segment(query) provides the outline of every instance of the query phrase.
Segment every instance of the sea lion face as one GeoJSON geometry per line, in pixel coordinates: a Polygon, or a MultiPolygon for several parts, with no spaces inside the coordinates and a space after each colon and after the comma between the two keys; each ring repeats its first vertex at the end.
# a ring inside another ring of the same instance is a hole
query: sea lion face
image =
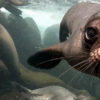
{"type": "Polygon", "coordinates": [[[89,50],[90,48],[89,53],[89,62],[94,65],[91,66],[94,67],[94,71],[93,71],[95,75],[96,73],[97,77],[100,73],[100,67],[99,69],[100,65],[100,17],[98,17],[94,19],[87,24],[85,28],[84,36],[86,44],[88,44],[89,50]]]}
{"type": "MultiPolygon", "coordinates": [[[[50,47],[46,49],[42,49],[44,50],[38,52],[34,54],[28,59],[28,63],[33,66],[38,68],[45,69],[49,69],[54,67],[63,59],[67,60],[70,65],[74,68],[82,72],[93,75],[99,77],[100,77],[100,44],[100,13],[98,13],[91,16],[91,17],[85,26],[83,30],[82,29],[80,33],[73,33],[72,36],[69,37],[69,39],[58,44],[50,47]],[[72,44],[76,43],[75,44],[75,45],[72,44]]],[[[63,30],[63,26],[62,29],[60,26],[61,30],[63,30]]]]}

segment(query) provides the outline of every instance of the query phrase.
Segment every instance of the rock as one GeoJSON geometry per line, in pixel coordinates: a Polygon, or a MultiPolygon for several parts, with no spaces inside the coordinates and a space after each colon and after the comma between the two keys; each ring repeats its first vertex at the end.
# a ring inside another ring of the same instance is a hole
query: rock
{"type": "Polygon", "coordinates": [[[59,24],[54,24],[56,25],[53,25],[47,28],[45,32],[44,38],[43,39],[43,43],[45,47],[59,43],[59,26],[60,28],[59,24]]]}
{"type": "Polygon", "coordinates": [[[29,17],[25,18],[25,20],[29,27],[33,30],[34,30],[33,33],[33,35],[36,37],[30,40],[34,42],[34,45],[38,46],[35,48],[39,48],[41,45],[41,38],[39,29],[37,25],[33,19],[29,17]]]}

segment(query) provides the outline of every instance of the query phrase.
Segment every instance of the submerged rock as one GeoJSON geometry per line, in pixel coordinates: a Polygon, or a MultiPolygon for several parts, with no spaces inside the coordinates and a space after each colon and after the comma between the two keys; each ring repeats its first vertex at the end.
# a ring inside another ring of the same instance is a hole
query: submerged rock
{"type": "Polygon", "coordinates": [[[30,66],[27,63],[27,59],[28,57],[39,49],[41,45],[41,39],[40,32],[37,25],[33,19],[31,18],[25,18],[25,19],[21,17],[17,17],[11,14],[12,15],[6,15],[6,13],[2,13],[1,11],[0,16],[0,22],[8,31],[13,39],[14,42],[18,53],[19,55],[19,59],[20,57],[21,62],[27,66],[30,66]]]}
{"type": "Polygon", "coordinates": [[[53,25],[47,28],[45,32],[45,34],[43,40],[44,47],[45,47],[59,43],[59,29],[60,25],[58,24],[54,24],[56,25],[53,25]]]}
{"type": "Polygon", "coordinates": [[[41,39],[39,30],[37,26],[37,25],[34,20],[30,18],[24,19],[20,17],[16,17],[12,15],[11,14],[8,18],[8,25],[5,25],[5,26],[11,35],[15,44],[17,50],[19,55],[19,57],[22,63],[28,66],[27,63],[27,58],[34,52],[38,50],[41,44],[41,39]],[[31,23],[34,23],[33,26],[31,23]],[[30,25],[29,23],[30,22],[30,25]]]}

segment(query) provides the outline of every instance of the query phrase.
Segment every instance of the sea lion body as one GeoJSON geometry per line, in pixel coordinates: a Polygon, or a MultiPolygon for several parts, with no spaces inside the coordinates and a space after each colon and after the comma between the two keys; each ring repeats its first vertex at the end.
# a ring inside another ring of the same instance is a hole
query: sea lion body
{"type": "Polygon", "coordinates": [[[46,69],[52,68],[55,66],[63,59],[67,60],[71,66],[73,66],[77,69],[83,72],[94,75],[98,77],[100,77],[100,70],[97,63],[98,62],[100,61],[100,52],[99,47],[100,41],[99,43],[100,29],[100,8],[100,4],[96,3],[86,2],[82,2],[72,7],[65,15],[61,23],[60,28],[60,39],[61,43],[58,44],[45,49],[35,54],[28,59],[28,63],[35,66],[36,67],[46,69]],[[86,61],[84,60],[87,60],[86,63],[82,63],[86,61]],[[97,49],[96,51],[95,53],[95,49],[97,49]],[[67,36],[67,41],[66,39],[67,36]],[[77,64],[80,63],[82,64],[77,64]],[[97,46],[98,44],[98,48],[97,46]]]}
{"type": "Polygon", "coordinates": [[[7,0],[17,6],[22,6],[28,4],[28,0],[7,0]]]}
{"type": "Polygon", "coordinates": [[[6,29],[0,24],[0,60],[2,60],[6,66],[7,66],[11,76],[13,77],[17,76],[16,79],[18,76],[18,79],[20,75],[19,68],[19,61],[18,57],[17,52],[12,39],[6,29]]]}
{"type": "Polygon", "coordinates": [[[17,16],[21,15],[22,11],[21,13],[21,9],[20,11],[17,7],[16,9],[16,6],[22,6],[28,4],[28,0],[0,0],[0,8],[3,7],[13,14],[17,16]]]}
{"type": "Polygon", "coordinates": [[[13,81],[17,82],[22,85],[28,88],[32,89],[39,88],[44,86],[53,85],[57,85],[66,86],[66,84],[62,81],[60,79],[56,79],[58,78],[52,76],[45,73],[44,73],[33,71],[28,68],[27,68],[22,64],[21,63],[18,56],[17,51],[12,38],[8,32],[3,25],[0,24],[0,76],[1,74],[0,80],[1,82],[0,85],[1,88],[3,83],[3,86],[7,86],[5,85],[6,83],[8,87],[8,83],[13,81]]]}

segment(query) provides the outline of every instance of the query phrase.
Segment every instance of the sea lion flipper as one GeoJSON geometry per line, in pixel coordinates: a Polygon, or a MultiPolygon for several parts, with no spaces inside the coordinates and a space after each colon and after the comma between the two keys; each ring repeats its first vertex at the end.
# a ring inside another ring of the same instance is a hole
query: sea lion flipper
{"type": "Polygon", "coordinates": [[[61,53],[59,46],[61,45],[56,45],[58,46],[53,46],[49,48],[43,50],[39,52],[38,52],[32,56],[28,59],[28,63],[33,66],[41,69],[49,69],[55,67],[58,63],[59,65],[59,63],[62,59],[63,58],[62,51],[61,53]]]}
{"type": "Polygon", "coordinates": [[[21,10],[20,10],[14,6],[9,3],[8,3],[4,6],[5,8],[6,9],[12,13],[13,14],[17,16],[21,15],[22,14],[21,10]]]}
{"type": "Polygon", "coordinates": [[[17,6],[20,6],[27,5],[29,0],[8,0],[8,1],[17,6]]]}

